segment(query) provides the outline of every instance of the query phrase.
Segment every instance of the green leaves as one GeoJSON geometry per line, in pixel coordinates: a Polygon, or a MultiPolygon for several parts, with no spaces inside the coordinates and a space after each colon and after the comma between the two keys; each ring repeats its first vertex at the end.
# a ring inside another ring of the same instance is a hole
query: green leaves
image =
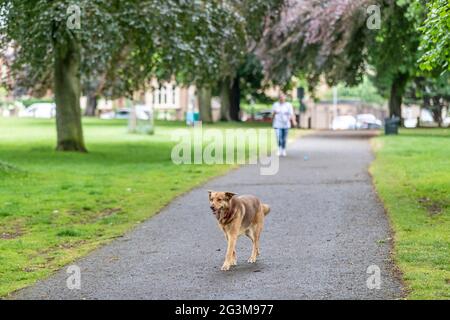
{"type": "Polygon", "coordinates": [[[150,78],[157,75],[164,80],[176,74],[179,81],[185,82],[210,83],[219,79],[242,61],[247,45],[248,36],[256,37],[264,20],[261,14],[267,11],[268,4],[281,0],[243,2],[239,1],[173,0],[160,1],[156,0],[132,0],[124,1],[116,0],[44,1],[10,0],[0,2],[0,43],[3,48],[14,46],[14,56],[10,60],[16,84],[28,88],[33,89],[34,93],[43,92],[52,85],[53,53],[55,46],[64,46],[68,39],[75,39],[79,43],[81,59],[80,72],[83,84],[95,81],[100,82],[100,90],[105,94],[116,96],[131,94],[134,90],[142,88],[150,78]],[[67,9],[74,4],[80,8],[80,28],[69,29],[66,22],[72,15],[67,9]]]}
{"type": "Polygon", "coordinates": [[[405,77],[409,79],[415,76],[418,72],[417,61],[419,54],[418,49],[420,37],[417,27],[423,13],[415,4],[415,0],[403,0],[393,2],[384,6],[382,18],[381,29],[374,35],[374,39],[368,39],[367,43],[368,51],[368,62],[375,68],[375,73],[371,79],[381,93],[386,96],[391,96],[392,86],[403,82],[398,80],[405,77]]]}
{"type": "Polygon", "coordinates": [[[428,14],[420,30],[422,33],[420,48],[423,53],[419,61],[421,69],[429,72],[433,71],[444,72],[450,70],[450,3],[446,0],[434,0],[427,4],[428,14]]]}
{"type": "Polygon", "coordinates": [[[368,32],[365,19],[366,13],[365,8],[373,4],[373,1],[361,0],[354,1],[336,0],[330,1],[313,0],[309,1],[286,1],[279,23],[265,33],[265,37],[258,54],[263,60],[266,73],[276,82],[282,84],[288,83],[292,76],[299,73],[305,74],[311,87],[317,83],[321,75],[325,75],[328,82],[332,84],[341,81],[353,84],[361,80],[364,69],[364,60],[366,53],[363,49],[365,40],[368,32]]]}

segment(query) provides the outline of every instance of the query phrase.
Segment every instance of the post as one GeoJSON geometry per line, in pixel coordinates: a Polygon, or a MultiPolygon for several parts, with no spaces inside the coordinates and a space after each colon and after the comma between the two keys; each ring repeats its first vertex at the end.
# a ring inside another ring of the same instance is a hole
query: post
{"type": "Polygon", "coordinates": [[[336,86],[334,87],[333,88],[333,114],[334,120],[337,116],[337,111],[338,95],[338,91],[336,86]]]}
{"type": "Polygon", "coordinates": [[[304,95],[304,88],[302,87],[298,87],[297,90],[297,97],[299,101],[299,113],[297,125],[297,128],[301,128],[301,114],[303,110],[302,105],[302,103],[304,95]]]}

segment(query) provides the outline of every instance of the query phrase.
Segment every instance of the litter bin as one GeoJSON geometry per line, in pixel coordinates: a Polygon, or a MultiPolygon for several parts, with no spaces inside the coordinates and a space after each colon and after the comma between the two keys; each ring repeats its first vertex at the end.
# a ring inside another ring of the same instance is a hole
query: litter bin
{"type": "Polygon", "coordinates": [[[400,119],[397,117],[394,117],[390,118],[386,118],[385,121],[385,135],[394,135],[398,134],[398,128],[400,124],[400,119]]]}

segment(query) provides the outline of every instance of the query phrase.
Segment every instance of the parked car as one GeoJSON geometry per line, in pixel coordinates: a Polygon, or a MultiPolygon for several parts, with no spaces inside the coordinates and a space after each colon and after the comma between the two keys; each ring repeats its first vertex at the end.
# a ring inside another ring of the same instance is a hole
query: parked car
{"type": "Polygon", "coordinates": [[[257,122],[272,122],[272,111],[268,110],[264,110],[266,111],[262,111],[256,112],[253,116],[253,118],[250,114],[245,120],[245,121],[250,122],[252,121],[257,122]]]}
{"type": "MultiPolygon", "coordinates": [[[[420,112],[420,126],[429,127],[433,127],[437,126],[436,122],[434,120],[433,115],[431,111],[426,109],[422,109],[420,112]]],[[[416,128],[418,125],[418,119],[416,118],[407,118],[402,122],[404,122],[404,126],[407,128],[416,128]]],[[[450,126],[450,117],[447,117],[443,119],[442,124],[443,127],[447,127],[450,126]]]]}
{"type": "Polygon", "coordinates": [[[350,115],[346,115],[344,116],[339,116],[334,119],[333,118],[332,124],[331,126],[332,130],[355,130],[356,128],[356,118],[350,115]]]}
{"type": "Polygon", "coordinates": [[[129,119],[131,112],[132,111],[128,108],[123,108],[116,111],[115,112],[114,118],[117,119],[129,119]]]}
{"type": "MultiPolygon", "coordinates": [[[[114,112],[115,111],[112,111],[103,113],[100,115],[100,119],[108,120],[113,119],[129,119],[131,114],[131,108],[122,108],[114,112]]],[[[150,120],[152,116],[152,110],[148,107],[144,105],[136,105],[135,107],[136,113],[136,117],[141,120],[150,120]]]]}
{"type": "Polygon", "coordinates": [[[436,125],[434,121],[433,115],[431,111],[427,109],[422,108],[420,112],[420,126],[429,126],[431,127],[436,125]]]}
{"type": "Polygon", "coordinates": [[[443,119],[443,127],[450,127],[450,117],[447,117],[443,119]]]}
{"type": "Polygon", "coordinates": [[[105,120],[110,120],[115,118],[115,112],[113,111],[108,111],[104,112],[101,112],[99,118],[105,120]]]}
{"type": "Polygon", "coordinates": [[[408,119],[404,119],[403,124],[405,128],[416,128],[418,123],[416,122],[418,122],[417,118],[406,118],[408,119]]]}
{"type": "Polygon", "coordinates": [[[356,129],[380,129],[382,126],[382,121],[378,119],[372,114],[358,114],[356,117],[356,129]]]}
{"type": "Polygon", "coordinates": [[[150,120],[153,116],[153,110],[149,107],[145,105],[137,105],[135,106],[136,114],[137,118],[141,120],[150,120]]]}
{"type": "Polygon", "coordinates": [[[48,119],[55,117],[56,113],[56,107],[54,103],[33,103],[35,104],[31,104],[28,108],[24,109],[19,112],[19,117],[45,118],[48,119]]]}

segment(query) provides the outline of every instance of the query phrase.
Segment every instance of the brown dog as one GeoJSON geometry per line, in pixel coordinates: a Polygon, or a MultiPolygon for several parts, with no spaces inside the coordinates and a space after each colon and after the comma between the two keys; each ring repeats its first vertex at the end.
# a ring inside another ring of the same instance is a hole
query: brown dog
{"type": "Polygon", "coordinates": [[[264,217],[269,213],[270,208],[267,204],[263,204],[257,197],[250,195],[237,195],[231,192],[220,192],[208,191],[209,195],[210,207],[218,220],[219,226],[223,231],[228,242],[225,260],[221,269],[225,271],[229,270],[231,265],[236,265],[237,261],[235,248],[237,239],[240,235],[244,234],[252,240],[253,246],[252,252],[248,262],[252,263],[256,262],[256,259],[259,254],[259,241],[264,222],[264,217]]]}

